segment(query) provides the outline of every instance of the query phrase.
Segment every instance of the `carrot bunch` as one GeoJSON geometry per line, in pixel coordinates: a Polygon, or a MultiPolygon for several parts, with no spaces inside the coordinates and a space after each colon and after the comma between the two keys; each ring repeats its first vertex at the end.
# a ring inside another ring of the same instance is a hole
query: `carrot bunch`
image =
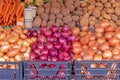
{"type": "Polygon", "coordinates": [[[21,4],[21,1],[19,0],[0,0],[0,26],[6,26],[15,25],[17,21],[18,19],[19,21],[19,19],[24,17],[24,8],[21,4]]]}

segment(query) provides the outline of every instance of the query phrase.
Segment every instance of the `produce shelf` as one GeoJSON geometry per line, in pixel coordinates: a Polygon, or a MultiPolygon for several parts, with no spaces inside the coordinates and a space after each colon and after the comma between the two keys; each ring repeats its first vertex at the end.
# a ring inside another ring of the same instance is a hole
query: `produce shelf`
{"type": "Polygon", "coordinates": [[[23,73],[22,70],[23,72],[22,67],[22,62],[0,62],[0,80],[22,80],[23,78],[23,73]]]}
{"type": "Polygon", "coordinates": [[[24,64],[24,79],[27,80],[71,80],[71,67],[72,69],[71,61],[64,61],[58,62],[60,61],[55,62],[51,61],[32,61],[34,62],[30,61],[26,61],[22,64],[24,64]]]}
{"type": "Polygon", "coordinates": [[[79,61],[75,60],[74,63],[74,68],[75,76],[75,80],[119,80],[120,78],[120,62],[118,61],[79,61]]]}

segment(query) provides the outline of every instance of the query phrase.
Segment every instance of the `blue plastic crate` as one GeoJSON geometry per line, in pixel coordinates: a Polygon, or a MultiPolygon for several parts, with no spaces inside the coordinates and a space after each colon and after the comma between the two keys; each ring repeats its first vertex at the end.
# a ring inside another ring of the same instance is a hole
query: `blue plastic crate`
{"type": "Polygon", "coordinates": [[[22,62],[0,62],[0,80],[23,80],[23,75],[22,66],[22,62]],[[9,65],[12,65],[13,67],[14,68],[9,68],[9,65]],[[4,69],[3,67],[4,65],[4,69]]]}
{"type": "Polygon", "coordinates": [[[75,76],[75,80],[120,80],[120,62],[118,61],[79,61],[75,60],[74,63],[74,68],[75,76]],[[94,66],[94,65],[98,67],[96,69],[94,66]]]}
{"type": "Polygon", "coordinates": [[[71,67],[72,69],[71,61],[58,61],[60,62],[56,61],[58,62],[48,61],[25,61],[24,64],[24,80],[71,80],[71,67]]]}

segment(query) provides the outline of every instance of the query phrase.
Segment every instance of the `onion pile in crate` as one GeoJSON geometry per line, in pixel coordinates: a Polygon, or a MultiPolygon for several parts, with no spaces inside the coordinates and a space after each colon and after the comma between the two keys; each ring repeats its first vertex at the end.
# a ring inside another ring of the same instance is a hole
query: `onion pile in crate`
{"type": "Polygon", "coordinates": [[[0,62],[18,62],[23,60],[27,60],[29,59],[29,55],[31,50],[31,47],[30,47],[36,40],[36,38],[27,39],[29,38],[27,38],[27,34],[28,30],[23,30],[18,26],[14,26],[12,29],[8,28],[3,29],[1,26],[0,31],[0,62]]]}
{"type": "Polygon", "coordinates": [[[96,29],[90,29],[89,31],[88,27],[84,27],[80,32],[79,28],[75,27],[72,29],[72,33],[80,38],[78,39],[80,40],[73,42],[72,47],[73,47],[73,51],[75,54],[73,58],[73,59],[82,60],[120,60],[120,28],[116,27],[113,26],[109,21],[105,20],[104,20],[99,23],[98,27],[94,28],[96,29]]]}
{"type": "Polygon", "coordinates": [[[38,61],[38,60],[43,61],[66,61],[71,60],[73,55],[72,48],[72,42],[76,40],[76,37],[75,37],[67,26],[63,26],[61,29],[57,26],[53,26],[49,28],[47,27],[42,27],[39,31],[35,30],[29,30],[28,35],[30,37],[37,37],[38,39],[36,43],[32,45],[32,51],[30,55],[31,60],[38,61]]]}

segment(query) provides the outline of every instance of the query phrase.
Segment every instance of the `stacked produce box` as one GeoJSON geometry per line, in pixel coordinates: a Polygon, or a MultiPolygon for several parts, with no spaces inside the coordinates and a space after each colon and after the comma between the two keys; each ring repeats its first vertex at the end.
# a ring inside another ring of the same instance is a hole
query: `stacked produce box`
{"type": "Polygon", "coordinates": [[[20,0],[0,0],[0,40],[0,80],[58,80],[72,80],[73,77],[76,80],[120,80],[120,61],[119,63],[120,57],[120,27],[119,29],[120,23],[120,1],[118,0],[60,0],[27,0],[23,3],[20,2],[20,0]]]}

